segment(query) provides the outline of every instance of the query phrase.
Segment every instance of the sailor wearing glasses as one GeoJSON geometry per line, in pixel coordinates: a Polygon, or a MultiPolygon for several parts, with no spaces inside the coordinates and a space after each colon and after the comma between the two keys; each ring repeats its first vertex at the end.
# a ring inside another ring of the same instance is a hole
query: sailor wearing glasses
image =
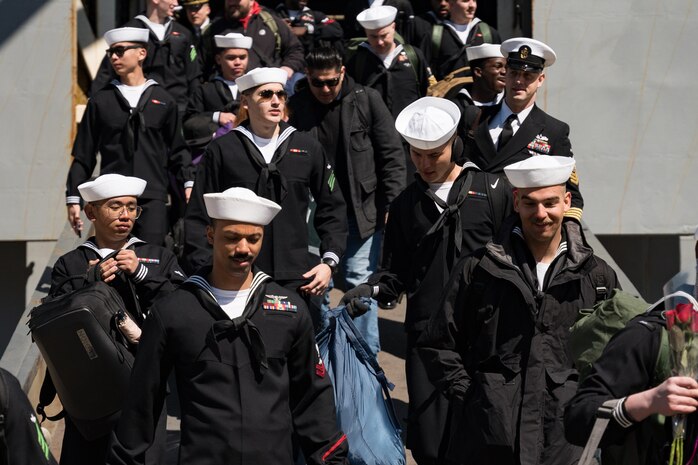
{"type": "MultiPolygon", "coordinates": [[[[85,213],[94,226],[95,234],[82,244],[58,259],[52,270],[50,296],[56,296],[70,292],[85,285],[84,277],[93,266],[99,266],[98,274],[103,281],[114,286],[130,309],[135,309],[134,292],[142,312],[146,314],[156,297],[172,292],[186,278],[173,254],[165,248],[147,243],[130,234],[142,211],[137,199],[147,190],[146,180],[115,174],[106,174],[77,187],[85,203],[85,213]],[[116,251],[112,258],[103,259],[116,251]],[[76,278],[66,281],[70,277],[76,278]]],[[[90,441],[84,438],[67,415],[60,463],[93,465],[104,462],[109,436],[90,441]]],[[[127,315],[119,324],[120,329],[133,345],[139,342],[141,330],[127,315]]],[[[156,447],[152,452],[158,456],[156,447]]]]}
{"type": "Polygon", "coordinates": [[[212,141],[198,166],[195,185],[185,216],[185,259],[190,270],[194,271],[211,260],[211,248],[204,233],[210,221],[203,202],[205,193],[221,192],[231,187],[244,187],[280,205],[282,210],[273,222],[265,227],[265,240],[257,262],[258,267],[288,289],[298,290],[309,298],[323,295],[346,247],[347,233],[346,207],[336,176],[320,142],[285,122],[287,93],[283,90],[288,76],[282,68],[256,68],[236,80],[241,97],[240,109],[235,127],[231,132],[212,141]],[[313,222],[320,239],[321,263],[308,253],[308,230],[306,222],[311,194],[317,205],[313,222]]]}
{"type": "MultiPolygon", "coordinates": [[[[289,100],[290,124],[302,131],[309,131],[322,145],[328,158],[334,165],[338,184],[347,204],[349,233],[346,252],[341,265],[349,289],[364,282],[377,268],[381,247],[382,232],[390,204],[405,187],[405,159],[401,142],[388,109],[377,91],[359,84],[347,75],[339,52],[333,48],[317,47],[306,56],[307,80],[301,82],[301,89],[289,100]]],[[[374,301],[368,313],[354,320],[375,355],[379,349],[377,305],[374,301]]]]}
{"type": "Polygon", "coordinates": [[[79,126],[72,153],[74,158],[68,174],[66,193],[66,202],[68,206],[68,220],[77,234],[81,232],[79,185],[89,180],[97,164],[97,153],[101,153],[100,174],[115,173],[137,176],[148,182],[139,202],[144,212],[133,230],[136,235],[149,243],[161,245],[167,232],[167,208],[169,173],[173,175],[188,198],[193,178],[190,153],[183,138],[176,102],[155,80],[147,79],[143,72],[142,64],[147,54],[144,43],[148,40],[148,29],[121,28],[108,31],[104,37],[109,46],[107,53],[112,66],[119,78],[112,81],[110,85],[91,96],[79,126]]]}

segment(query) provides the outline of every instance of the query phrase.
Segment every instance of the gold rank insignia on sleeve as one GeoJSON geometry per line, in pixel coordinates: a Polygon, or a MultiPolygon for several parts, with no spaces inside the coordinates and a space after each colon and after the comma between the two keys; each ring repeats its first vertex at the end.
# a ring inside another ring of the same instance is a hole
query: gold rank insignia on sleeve
{"type": "Polygon", "coordinates": [[[576,170],[576,168],[574,168],[570,176],[569,182],[576,186],[580,185],[579,184],[579,181],[578,176],[576,170]]]}

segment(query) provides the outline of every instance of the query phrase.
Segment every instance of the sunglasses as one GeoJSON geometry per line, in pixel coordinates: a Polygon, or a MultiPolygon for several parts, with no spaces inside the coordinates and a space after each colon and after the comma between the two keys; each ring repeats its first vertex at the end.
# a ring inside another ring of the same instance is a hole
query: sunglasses
{"type": "Polygon", "coordinates": [[[335,78],[323,80],[315,78],[310,78],[310,84],[314,87],[318,88],[322,88],[326,86],[331,88],[335,87],[339,84],[341,77],[337,77],[335,78]]]}
{"type": "Polygon", "coordinates": [[[264,101],[272,99],[275,94],[279,100],[284,101],[287,99],[288,95],[285,90],[281,90],[275,91],[270,89],[266,89],[261,91],[257,94],[260,98],[260,100],[264,101]]]}
{"type": "Polygon", "coordinates": [[[184,8],[186,11],[195,12],[199,11],[204,5],[202,2],[201,4],[189,5],[185,5],[184,8]]]}
{"type": "Polygon", "coordinates": [[[107,55],[110,59],[114,53],[115,54],[116,54],[118,58],[122,58],[124,54],[127,50],[142,48],[144,47],[141,45],[130,45],[128,46],[120,46],[112,47],[106,50],[107,55]]]}

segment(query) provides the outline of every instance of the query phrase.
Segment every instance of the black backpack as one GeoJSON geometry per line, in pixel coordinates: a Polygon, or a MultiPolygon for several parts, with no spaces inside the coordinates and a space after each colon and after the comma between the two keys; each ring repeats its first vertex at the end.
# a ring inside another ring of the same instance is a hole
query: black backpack
{"type": "MultiPolygon", "coordinates": [[[[135,321],[141,321],[140,309],[136,308],[132,317],[118,291],[110,285],[96,279],[98,266],[94,266],[95,276],[70,276],[58,285],[59,289],[72,279],[84,279],[85,286],[63,295],[47,298],[31,311],[28,325],[32,335],[47,365],[46,377],[42,386],[37,411],[44,419],[58,420],[67,413],[85,439],[92,440],[109,434],[118,419],[127,389],[134,358],[127,341],[117,328],[116,317],[120,312],[126,313],[135,321]],[[65,411],[53,417],[47,417],[43,408],[52,402],[57,392],[65,411]]],[[[133,287],[129,284],[134,296],[133,287]]],[[[133,301],[137,304],[137,297],[133,301]]]]}

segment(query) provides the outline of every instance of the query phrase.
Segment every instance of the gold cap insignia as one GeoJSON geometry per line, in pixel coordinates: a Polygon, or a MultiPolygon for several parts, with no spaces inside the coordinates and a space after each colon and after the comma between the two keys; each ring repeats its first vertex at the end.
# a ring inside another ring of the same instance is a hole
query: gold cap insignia
{"type": "Polygon", "coordinates": [[[531,50],[530,49],[528,46],[522,46],[519,51],[521,60],[522,59],[524,59],[528,58],[529,55],[531,50]]]}

